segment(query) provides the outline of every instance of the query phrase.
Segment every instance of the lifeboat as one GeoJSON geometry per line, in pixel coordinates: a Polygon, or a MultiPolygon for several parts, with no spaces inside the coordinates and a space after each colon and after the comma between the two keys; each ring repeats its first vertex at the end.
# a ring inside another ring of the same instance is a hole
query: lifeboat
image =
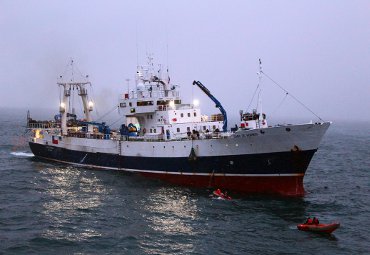
{"type": "Polygon", "coordinates": [[[328,224],[301,224],[297,225],[297,228],[302,231],[308,231],[320,233],[325,233],[329,234],[336,230],[340,225],[340,223],[332,223],[328,224]]]}

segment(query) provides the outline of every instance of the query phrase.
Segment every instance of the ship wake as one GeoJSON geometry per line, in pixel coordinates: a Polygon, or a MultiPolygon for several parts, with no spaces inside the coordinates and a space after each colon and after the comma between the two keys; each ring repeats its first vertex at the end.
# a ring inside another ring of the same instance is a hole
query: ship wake
{"type": "Polygon", "coordinates": [[[33,153],[27,152],[11,152],[10,154],[14,156],[23,157],[33,157],[34,155],[33,153]]]}

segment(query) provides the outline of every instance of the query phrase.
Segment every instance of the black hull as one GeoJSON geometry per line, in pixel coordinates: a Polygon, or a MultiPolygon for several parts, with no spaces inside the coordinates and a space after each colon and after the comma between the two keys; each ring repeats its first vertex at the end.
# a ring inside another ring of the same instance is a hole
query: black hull
{"type": "Polygon", "coordinates": [[[119,156],[118,154],[96,153],[92,153],[70,150],[54,146],[37,144],[30,142],[29,144],[32,151],[35,156],[68,163],[97,167],[116,169],[156,172],[161,173],[165,172],[189,174],[217,174],[240,175],[277,175],[281,174],[285,175],[300,174],[304,174],[316,150],[283,152],[256,154],[203,157],[190,158],[186,157],[182,158],[165,157],[167,158],[151,157],[139,157],[119,156]]]}
{"type": "Polygon", "coordinates": [[[180,185],[199,187],[207,187],[220,188],[226,190],[243,193],[276,194],[286,196],[303,196],[305,192],[303,184],[303,178],[306,170],[316,150],[283,152],[246,155],[237,155],[189,158],[190,157],[179,158],[167,157],[169,158],[137,157],[119,156],[119,155],[103,153],[91,153],[69,150],[54,146],[37,144],[31,142],[30,147],[35,156],[40,158],[82,166],[137,172],[145,176],[161,179],[165,181],[180,185]]]}

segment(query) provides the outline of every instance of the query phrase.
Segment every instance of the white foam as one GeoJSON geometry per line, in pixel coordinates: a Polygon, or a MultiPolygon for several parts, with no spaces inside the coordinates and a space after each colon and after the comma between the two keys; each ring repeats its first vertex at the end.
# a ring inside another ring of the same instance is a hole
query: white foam
{"type": "Polygon", "coordinates": [[[27,152],[13,152],[9,153],[15,156],[26,157],[33,157],[34,155],[33,153],[27,152]]]}

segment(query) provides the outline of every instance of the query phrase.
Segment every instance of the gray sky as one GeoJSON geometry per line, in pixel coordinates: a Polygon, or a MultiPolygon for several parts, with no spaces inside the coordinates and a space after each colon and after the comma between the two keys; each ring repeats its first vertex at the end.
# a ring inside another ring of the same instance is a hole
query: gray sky
{"type": "MultiPolygon", "coordinates": [[[[325,120],[370,120],[370,1],[154,1],[36,1],[0,0],[0,107],[35,108],[51,108],[58,112],[59,92],[56,82],[57,77],[63,73],[68,62],[72,57],[80,71],[90,76],[99,112],[102,114],[116,103],[119,94],[127,90],[125,78],[130,78],[132,86],[136,69],[138,48],[140,63],[144,63],[146,52],[153,52],[156,62],[169,66],[172,81],[180,84],[185,101],[190,101],[194,98],[200,99],[204,113],[218,113],[213,103],[191,84],[194,79],[202,81],[222,103],[230,116],[237,116],[239,109],[246,109],[258,82],[258,58],[262,59],[264,72],[298,98],[325,120]]],[[[264,77],[263,82],[263,110],[273,119],[316,119],[313,115],[289,98],[277,109],[285,94],[264,77]]]]}

